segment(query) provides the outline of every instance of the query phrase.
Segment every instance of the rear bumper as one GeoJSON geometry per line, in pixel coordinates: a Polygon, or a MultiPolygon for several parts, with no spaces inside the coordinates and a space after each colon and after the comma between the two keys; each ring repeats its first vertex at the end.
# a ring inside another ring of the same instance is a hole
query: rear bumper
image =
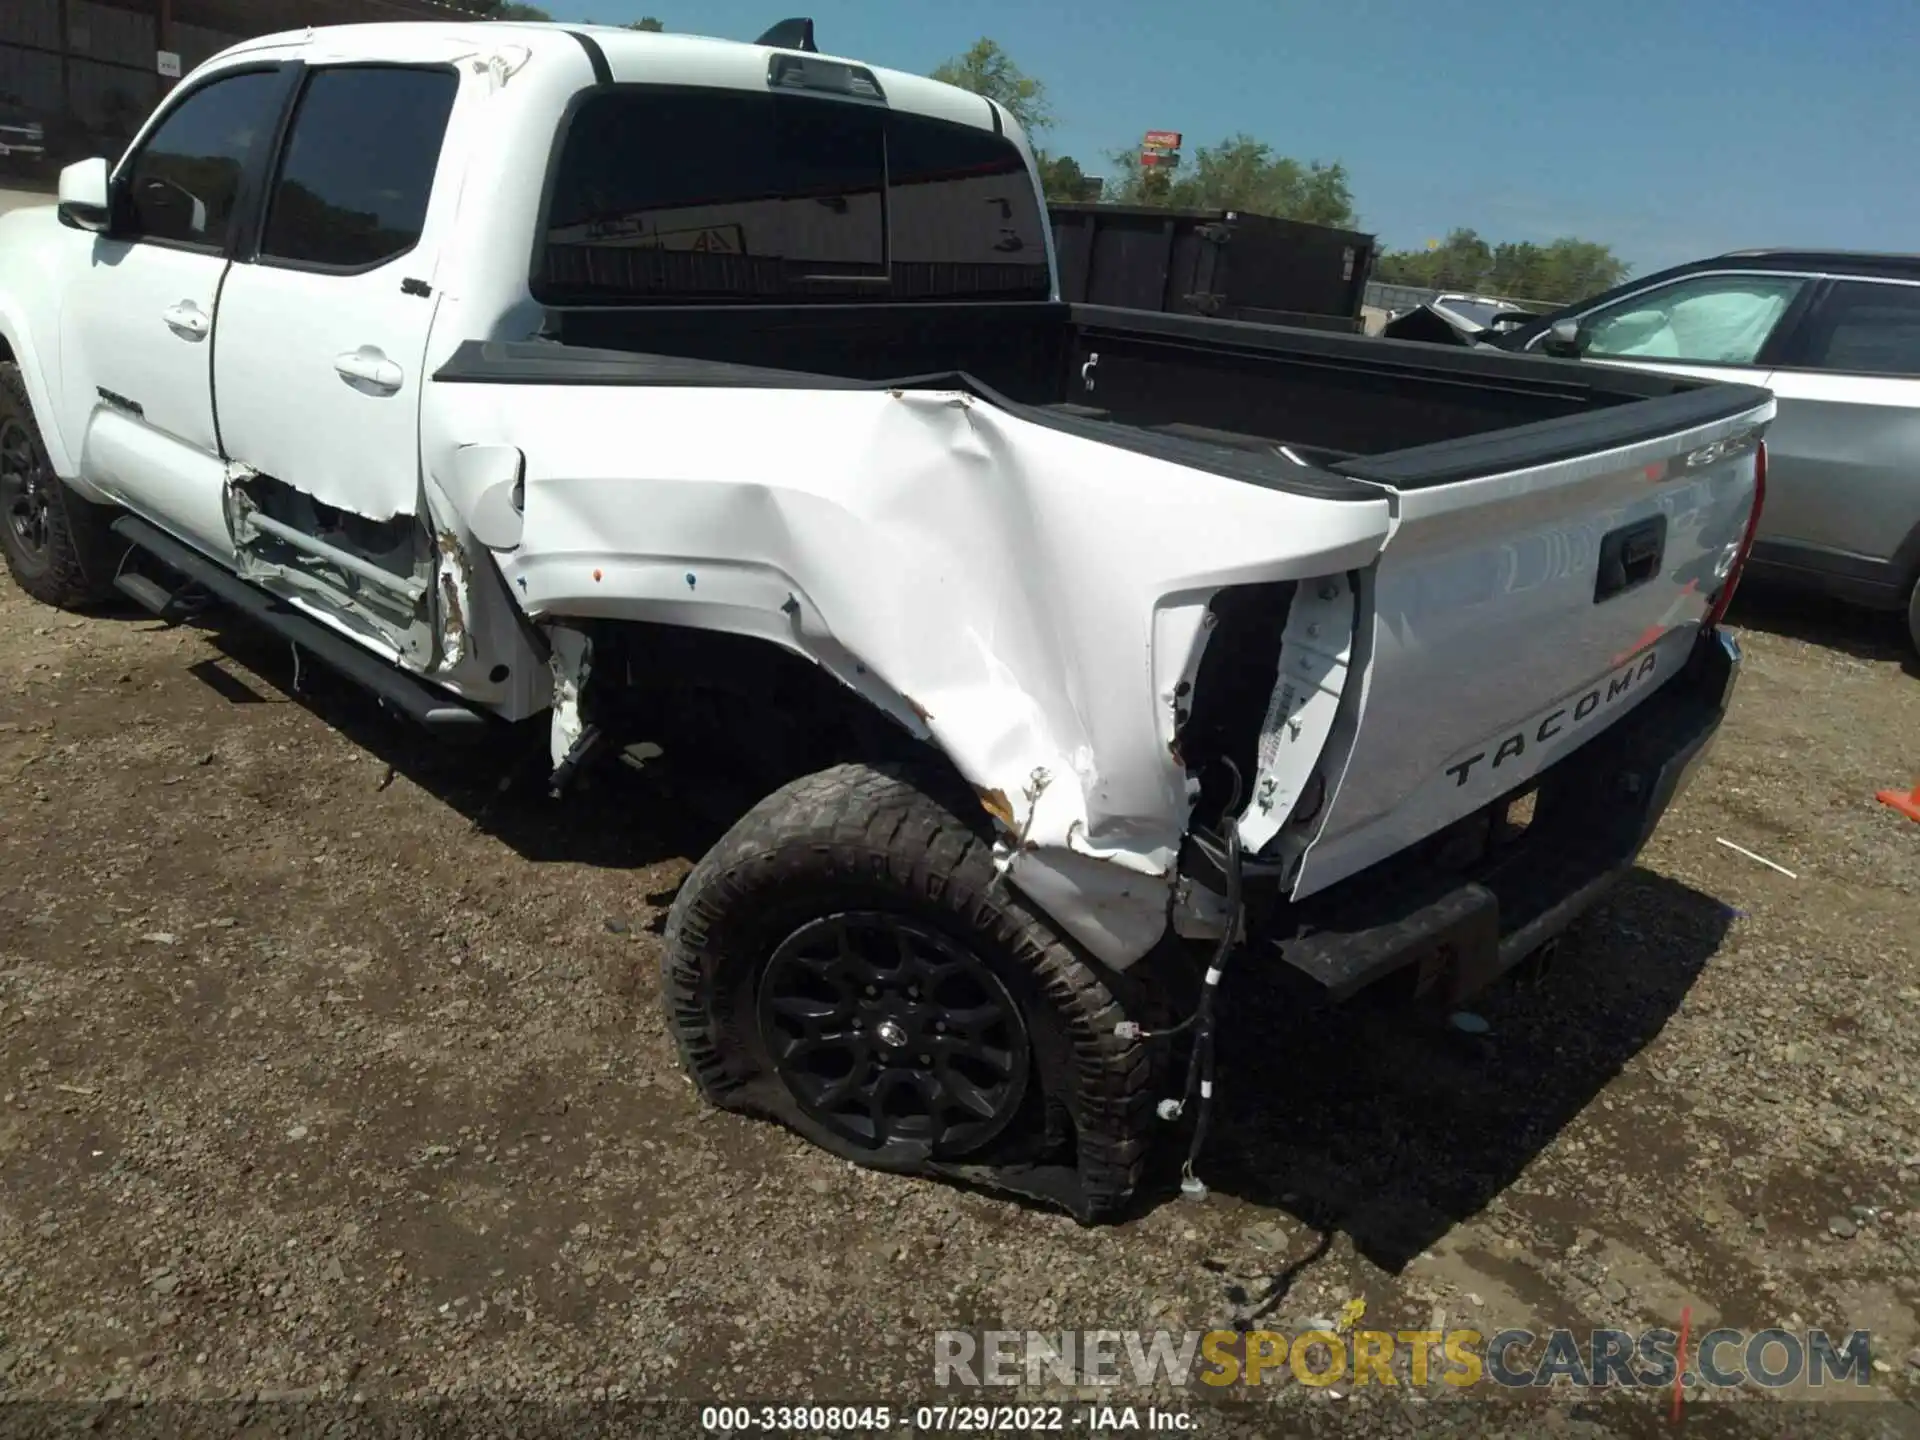
{"type": "Polygon", "coordinates": [[[1531,822],[1517,832],[1508,820],[1510,797],[1298,905],[1276,904],[1248,938],[1277,948],[1282,958],[1344,998],[1396,972],[1414,970],[1414,992],[1456,1002],[1493,981],[1556,936],[1626,874],[1662,816],[1702,761],[1731,700],[1740,665],[1738,645],[1723,631],[1704,633],[1682,672],[1623,719],[1537,777],[1531,822]]]}

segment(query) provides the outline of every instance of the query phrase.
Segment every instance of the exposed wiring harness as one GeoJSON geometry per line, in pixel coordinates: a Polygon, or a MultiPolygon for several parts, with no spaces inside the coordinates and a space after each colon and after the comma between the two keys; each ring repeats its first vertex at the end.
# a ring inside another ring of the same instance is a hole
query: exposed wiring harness
{"type": "Polygon", "coordinates": [[[1157,1113],[1163,1120],[1177,1121],[1198,1095],[1194,1129],[1182,1168],[1181,1191],[1186,1198],[1203,1199],[1208,1191],[1194,1169],[1206,1136],[1214,1088],[1216,996],[1229,959],[1239,939],[1243,921],[1242,880],[1242,853],[1235,813],[1243,793],[1242,775],[1231,759],[1222,757],[1232,776],[1233,788],[1222,815],[1233,817],[1226,822],[1224,876],[1227,913],[1225,927],[1204,976],[1196,1008],[1185,1020],[1165,1029],[1149,1031],[1133,1022],[1121,1021],[1114,1030],[1121,1039],[1152,1039],[1176,1036],[1192,1029],[1194,1037],[1181,1098],[1161,1100],[1157,1113]]]}

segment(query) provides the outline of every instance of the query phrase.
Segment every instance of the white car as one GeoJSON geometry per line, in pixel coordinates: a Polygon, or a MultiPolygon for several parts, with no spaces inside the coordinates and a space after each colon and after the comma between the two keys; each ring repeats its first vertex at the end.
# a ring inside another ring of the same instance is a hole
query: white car
{"type": "Polygon", "coordinates": [[[1463,996],[1548,942],[1624,870],[1720,723],[1738,655],[1718,625],[1751,537],[1773,400],[1764,391],[1477,351],[1442,354],[1353,336],[1060,304],[1031,148],[1001,106],[923,78],[818,55],[801,31],[753,45],[606,28],[459,22],[318,29],[239,44],[188,75],[119,158],[70,166],[57,205],[0,219],[0,539],[17,582],[46,603],[79,606],[118,588],[165,617],[211,601],[282,636],[448,741],[526,722],[543,730],[557,792],[599,754],[696,732],[764,795],[697,865],[672,906],[663,964],[665,1002],[687,1069],[713,1100],[776,1117],[841,1155],[888,1169],[966,1176],[1047,1198],[1088,1219],[1122,1207],[1139,1183],[1161,1100],[1210,1096],[1212,1003],[1223,971],[1290,964],[1344,995],[1393,975],[1436,999],[1463,996]],[[1183,1090],[1162,1035],[1190,967],[1201,998],[1183,1090]]]}
{"type": "Polygon", "coordinates": [[[0,159],[21,156],[40,158],[45,156],[45,134],[43,124],[34,120],[0,114],[0,159]]]}
{"type": "Polygon", "coordinates": [[[1496,298],[1464,293],[1443,293],[1428,303],[1463,329],[1476,332],[1491,328],[1496,320],[1523,314],[1509,303],[1496,298]]]}

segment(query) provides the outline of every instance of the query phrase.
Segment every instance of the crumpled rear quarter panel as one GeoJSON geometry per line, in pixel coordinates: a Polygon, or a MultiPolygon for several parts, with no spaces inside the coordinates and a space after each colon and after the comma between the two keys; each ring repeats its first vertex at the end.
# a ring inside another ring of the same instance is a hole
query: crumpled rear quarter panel
{"type": "Polygon", "coordinates": [[[1225,585],[1343,572],[1371,562],[1388,530],[1387,502],[1314,499],[1196,471],[1019,419],[966,392],[443,384],[434,396],[448,436],[517,446],[527,455],[522,543],[497,557],[514,595],[532,616],[647,620],[759,636],[810,657],[940,747],[1025,842],[1010,877],[1101,960],[1124,967],[1160,938],[1191,800],[1187,775],[1172,753],[1174,686],[1197,665],[1208,595],[1225,585]]]}

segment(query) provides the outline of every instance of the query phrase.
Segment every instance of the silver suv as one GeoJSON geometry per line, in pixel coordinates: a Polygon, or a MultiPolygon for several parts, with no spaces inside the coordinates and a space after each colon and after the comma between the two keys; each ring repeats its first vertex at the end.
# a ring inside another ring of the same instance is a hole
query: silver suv
{"type": "Polygon", "coordinates": [[[1483,341],[1505,349],[1531,349],[1611,364],[1764,385],[1778,396],[1778,418],[1768,436],[1767,493],[1749,574],[1814,588],[1874,609],[1903,610],[1915,645],[1920,643],[1920,256],[1754,249],[1695,262],[1636,280],[1483,341]]]}

